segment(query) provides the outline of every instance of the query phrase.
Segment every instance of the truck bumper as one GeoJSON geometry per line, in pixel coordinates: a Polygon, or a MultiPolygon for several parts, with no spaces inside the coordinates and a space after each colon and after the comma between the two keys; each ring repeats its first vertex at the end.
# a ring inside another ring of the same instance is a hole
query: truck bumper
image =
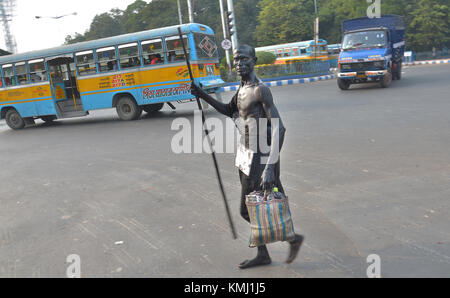
{"type": "Polygon", "coordinates": [[[371,80],[378,79],[384,76],[387,72],[387,70],[377,70],[373,71],[353,72],[341,72],[337,74],[338,78],[345,79],[367,79],[371,80]]]}

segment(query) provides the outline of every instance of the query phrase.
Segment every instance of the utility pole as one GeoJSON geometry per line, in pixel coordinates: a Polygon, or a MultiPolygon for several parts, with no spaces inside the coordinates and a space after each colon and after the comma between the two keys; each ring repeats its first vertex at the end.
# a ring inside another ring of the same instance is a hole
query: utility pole
{"type": "Polygon", "coordinates": [[[319,40],[319,20],[317,8],[317,4],[316,0],[314,0],[315,10],[315,17],[316,15],[314,26],[314,34],[315,52],[315,62],[317,58],[318,38],[319,40]]]}
{"type": "Polygon", "coordinates": [[[180,0],[177,0],[178,12],[180,26],[181,25],[183,24],[182,18],[182,15],[180,3],[180,0]]]}
{"type": "Polygon", "coordinates": [[[4,36],[5,40],[5,44],[8,51],[13,54],[17,52],[17,46],[15,38],[10,29],[9,23],[12,19],[15,7],[15,0],[0,0],[0,19],[3,26],[4,36]]]}
{"type": "MultiPolygon", "coordinates": [[[[224,40],[227,39],[228,39],[228,34],[227,30],[225,13],[223,4],[223,0],[219,0],[220,9],[223,32],[224,40]]],[[[225,50],[226,59],[227,63],[228,73],[231,74],[231,67],[230,54],[229,49],[227,50],[225,50]]]]}
{"type": "Polygon", "coordinates": [[[192,23],[194,22],[194,17],[193,13],[192,2],[191,0],[187,0],[188,10],[189,18],[189,22],[192,23]]]}
{"type": "Polygon", "coordinates": [[[227,14],[228,19],[226,20],[228,24],[229,28],[229,32],[232,44],[233,51],[235,51],[238,47],[237,28],[236,30],[235,18],[233,2],[233,0],[227,0],[228,11],[227,14]]]}

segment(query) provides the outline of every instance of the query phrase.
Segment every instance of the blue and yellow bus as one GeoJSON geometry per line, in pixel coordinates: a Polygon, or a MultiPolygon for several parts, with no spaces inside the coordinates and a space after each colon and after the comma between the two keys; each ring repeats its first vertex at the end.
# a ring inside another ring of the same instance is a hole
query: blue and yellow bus
{"type": "Polygon", "coordinates": [[[269,52],[275,55],[276,59],[275,64],[283,64],[290,63],[296,61],[308,61],[319,60],[326,61],[328,58],[327,46],[327,42],[322,39],[318,39],[317,46],[314,40],[305,41],[275,45],[255,48],[255,52],[269,52]]]}
{"type": "Polygon", "coordinates": [[[192,66],[195,81],[211,93],[216,92],[224,83],[220,77],[218,53],[213,30],[204,25],[194,23],[151,30],[62,46],[54,48],[0,57],[0,119],[5,119],[7,124],[14,129],[20,129],[30,124],[34,124],[34,120],[39,118],[47,122],[62,118],[76,117],[88,115],[90,110],[115,108],[121,120],[133,120],[139,118],[143,110],[149,113],[160,110],[166,102],[174,109],[172,102],[182,102],[193,100],[190,91],[190,79],[181,42],[176,28],[180,27],[192,66]]]}
{"type": "Polygon", "coordinates": [[[328,59],[330,63],[330,67],[337,68],[338,66],[338,60],[341,48],[341,44],[332,44],[328,45],[328,59]]]}

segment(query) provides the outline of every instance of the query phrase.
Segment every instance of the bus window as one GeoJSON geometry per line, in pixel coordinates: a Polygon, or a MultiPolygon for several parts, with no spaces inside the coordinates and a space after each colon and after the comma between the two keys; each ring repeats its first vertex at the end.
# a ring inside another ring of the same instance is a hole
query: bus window
{"type": "Polygon", "coordinates": [[[284,52],[283,56],[285,57],[289,57],[290,55],[290,48],[286,48],[285,50],[284,48],[284,52]]]}
{"type": "Polygon", "coordinates": [[[305,55],[307,52],[306,48],[302,48],[300,49],[301,55],[305,55]]]}
{"type": "Polygon", "coordinates": [[[292,56],[299,56],[299,48],[298,47],[294,47],[293,49],[292,47],[292,56]]]}
{"type": "Polygon", "coordinates": [[[14,70],[13,72],[12,64],[7,64],[2,66],[3,73],[5,85],[6,87],[11,86],[15,86],[16,84],[16,79],[14,75],[14,70]]]}
{"type": "Polygon", "coordinates": [[[119,49],[120,69],[124,69],[132,67],[136,67],[140,66],[139,54],[138,49],[138,44],[136,43],[131,43],[129,44],[121,45],[118,47],[119,49]]]}
{"type": "Polygon", "coordinates": [[[117,63],[116,52],[115,47],[106,47],[108,48],[104,48],[98,49],[96,50],[98,67],[99,72],[105,72],[115,70],[119,69],[118,68],[117,63]]]}
{"type": "Polygon", "coordinates": [[[36,59],[38,60],[33,60],[28,62],[30,70],[30,76],[31,82],[35,83],[33,82],[47,81],[47,75],[44,63],[44,59],[36,59]]]}
{"type": "Polygon", "coordinates": [[[277,51],[277,57],[282,57],[283,53],[283,51],[284,50],[280,49],[278,50],[277,51]]]}
{"type": "Polygon", "coordinates": [[[150,40],[142,41],[141,43],[143,59],[144,65],[151,65],[160,64],[164,63],[164,57],[162,45],[162,40],[160,39],[153,39],[155,40],[150,40]]]}
{"type": "Polygon", "coordinates": [[[96,69],[93,51],[89,50],[90,51],[85,51],[76,53],[77,67],[79,75],[82,76],[95,73],[97,72],[96,69]]]}
{"type": "Polygon", "coordinates": [[[29,83],[28,82],[27,73],[27,67],[25,62],[17,62],[19,63],[15,63],[16,80],[20,85],[29,83]]]}
{"type": "MultiPolygon", "coordinates": [[[[170,62],[181,61],[185,61],[185,59],[182,45],[180,40],[178,36],[173,36],[165,39],[166,41],[166,46],[168,54],[168,61],[170,62]]],[[[186,36],[183,36],[183,40],[186,48],[187,53],[189,54],[189,48],[188,41],[186,36]]]]}

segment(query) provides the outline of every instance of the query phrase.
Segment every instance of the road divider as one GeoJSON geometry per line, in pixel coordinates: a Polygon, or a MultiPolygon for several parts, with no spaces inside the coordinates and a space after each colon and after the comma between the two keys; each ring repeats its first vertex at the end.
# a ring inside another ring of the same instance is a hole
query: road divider
{"type": "Polygon", "coordinates": [[[439,60],[432,60],[422,61],[418,61],[403,63],[403,65],[407,66],[422,65],[439,64],[446,64],[450,63],[450,59],[443,59],[439,60]]]}
{"type": "MultiPolygon", "coordinates": [[[[266,81],[263,83],[269,87],[282,86],[298,84],[308,83],[327,80],[334,79],[337,77],[334,73],[329,75],[325,75],[313,77],[304,78],[292,79],[287,79],[277,80],[275,79],[270,81],[266,81]]],[[[228,86],[220,88],[220,92],[235,91],[239,88],[239,83],[235,83],[235,84],[228,86]]]]}

